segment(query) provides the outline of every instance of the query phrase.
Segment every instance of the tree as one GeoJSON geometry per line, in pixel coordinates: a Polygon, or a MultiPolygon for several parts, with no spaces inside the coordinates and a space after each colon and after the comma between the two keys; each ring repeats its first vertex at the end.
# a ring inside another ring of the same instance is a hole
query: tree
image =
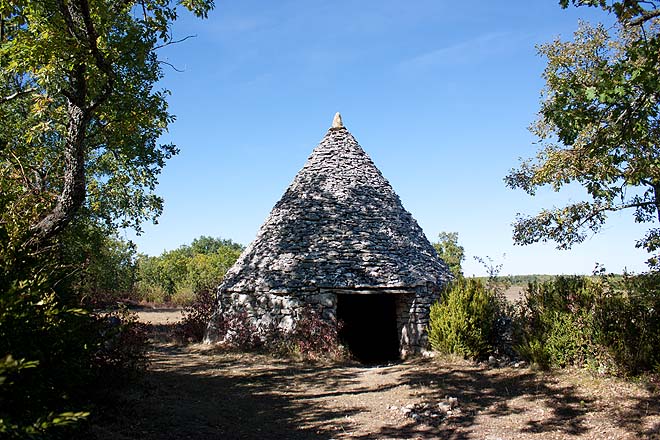
{"type": "MultiPolygon", "coordinates": [[[[639,1],[609,2],[602,0],[572,0],[573,5],[597,6],[615,14],[618,23],[611,29],[581,23],[572,41],[556,41],[540,46],[539,50],[548,60],[544,73],[546,84],[538,120],[529,128],[537,137],[540,148],[535,158],[524,161],[504,178],[508,187],[522,189],[533,196],[539,188],[547,185],[558,191],[567,184],[577,183],[586,189],[587,199],[565,206],[545,209],[533,217],[518,214],[514,227],[514,240],[518,245],[553,239],[562,250],[584,240],[589,232],[598,232],[612,211],[632,210],[636,222],[657,224],[660,220],[660,125],[658,104],[660,97],[660,12],[652,2],[639,1]]],[[[660,249],[660,228],[653,227],[635,244],[651,253],[660,249]]],[[[648,260],[651,267],[658,267],[657,255],[648,260]]],[[[570,1],[562,0],[560,4],[566,8],[570,1]]]]}
{"type": "Polygon", "coordinates": [[[203,236],[193,241],[191,245],[183,245],[176,249],[164,252],[159,257],[152,257],[141,255],[138,259],[138,289],[143,298],[152,301],[168,301],[185,302],[192,300],[194,295],[204,291],[211,291],[219,286],[226,272],[236,261],[243,250],[243,246],[230,240],[203,236]]]}
{"type": "Polygon", "coordinates": [[[448,265],[453,275],[458,278],[463,276],[461,264],[465,257],[464,252],[464,248],[458,244],[458,232],[441,232],[438,237],[439,242],[433,243],[433,245],[441,259],[448,265]]]}
{"type": "Polygon", "coordinates": [[[136,260],[137,254],[135,244],[121,239],[115,234],[91,222],[84,222],[78,221],[66,229],[64,238],[61,242],[61,262],[71,268],[72,274],[67,277],[67,283],[57,289],[68,293],[83,304],[89,304],[94,307],[105,306],[123,299],[132,299],[137,270],[136,260]]]}
{"type": "Polygon", "coordinates": [[[238,251],[239,255],[243,251],[243,246],[228,239],[223,239],[206,236],[201,236],[193,241],[190,246],[193,253],[198,254],[213,254],[222,251],[226,252],[231,250],[238,251]]]}
{"type": "MultiPolygon", "coordinates": [[[[154,88],[164,73],[157,55],[158,48],[175,42],[171,27],[182,7],[203,18],[214,5],[211,0],[0,0],[0,435],[4,438],[56,438],[48,430],[75,423],[88,414],[76,411],[88,397],[92,376],[100,377],[100,367],[125,325],[109,330],[109,323],[77,307],[72,281],[87,264],[80,259],[88,251],[92,257],[104,257],[93,246],[100,230],[108,234],[120,227],[139,228],[140,222],[157,218],[163,202],[154,192],[158,176],[167,159],[178,152],[174,145],[158,145],[158,140],[174,117],[167,111],[167,91],[154,88]]],[[[130,256],[130,249],[112,249],[113,243],[99,241],[111,251],[107,258],[130,256]]],[[[113,358],[111,364],[122,367],[127,358],[113,358]]],[[[113,262],[126,268],[129,262],[121,259],[113,262]]],[[[70,438],[61,431],[56,437],[70,438]]]]}
{"type": "MultiPolygon", "coordinates": [[[[0,0],[0,187],[3,191],[0,224],[8,238],[27,252],[36,252],[50,244],[85,206],[88,214],[110,225],[139,228],[140,222],[154,218],[161,212],[162,200],[154,194],[157,177],[166,160],[177,152],[175,145],[159,145],[157,140],[174,118],[167,110],[167,91],[153,89],[163,75],[162,65],[157,56],[157,48],[173,43],[171,25],[177,17],[177,6],[168,1],[152,0],[64,0],[20,1],[0,0]]],[[[213,6],[213,0],[181,0],[180,4],[203,18],[213,6]]]]}

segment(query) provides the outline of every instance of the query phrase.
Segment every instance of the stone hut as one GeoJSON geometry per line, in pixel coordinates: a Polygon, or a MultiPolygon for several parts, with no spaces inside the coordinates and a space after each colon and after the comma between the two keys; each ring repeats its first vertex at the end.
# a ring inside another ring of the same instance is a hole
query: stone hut
{"type": "MultiPolygon", "coordinates": [[[[332,126],[273,209],[253,241],[226,275],[218,291],[219,313],[244,310],[258,329],[275,328],[285,332],[292,329],[296,320],[311,306],[325,319],[335,323],[341,321],[340,337],[357,358],[368,362],[394,359],[418,352],[427,345],[426,329],[429,317],[429,307],[438,297],[443,285],[451,279],[449,268],[440,258],[413,217],[405,209],[389,183],[341,122],[341,116],[337,114],[332,126]]],[[[213,320],[207,333],[207,341],[214,341],[213,320]]]]}

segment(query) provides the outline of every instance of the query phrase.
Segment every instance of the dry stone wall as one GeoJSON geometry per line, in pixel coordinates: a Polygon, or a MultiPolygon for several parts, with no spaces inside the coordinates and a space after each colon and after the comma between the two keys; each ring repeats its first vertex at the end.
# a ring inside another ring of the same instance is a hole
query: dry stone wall
{"type": "MultiPolygon", "coordinates": [[[[322,291],[304,292],[295,295],[264,292],[259,294],[249,293],[225,292],[221,301],[224,307],[221,312],[228,314],[245,312],[260,334],[265,335],[275,329],[286,334],[294,329],[295,323],[310,305],[324,319],[331,322],[337,322],[337,291],[327,290],[322,291]]],[[[429,322],[429,306],[440,297],[437,288],[430,286],[424,286],[412,291],[396,291],[396,314],[400,353],[403,358],[427,348],[428,342],[426,329],[429,322]]],[[[373,291],[355,291],[354,294],[369,294],[384,293],[374,289],[373,291]]],[[[342,288],[341,293],[351,293],[342,288]]]]}
{"type": "MultiPolygon", "coordinates": [[[[397,291],[397,323],[402,354],[418,351],[425,346],[430,304],[437,299],[439,290],[451,277],[449,269],[439,257],[410,213],[405,209],[389,183],[349,132],[338,122],[330,129],[271,212],[253,241],[226,275],[218,291],[220,313],[244,310],[257,327],[262,330],[276,328],[282,331],[290,331],[306,305],[311,305],[326,319],[336,321],[338,291],[362,294],[397,291]]],[[[207,340],[215,339],[211,330],[207,340]]]]}
{"type": "Polygon", "coordinates": [[[227,274],[221,287],[223,291],[238,291],[289,293],[326,288],[414,287],[429,283],[442,284],[448,280],[449,272],[409,212],[405,210],[389,183],[347,130],[343,127],[330,130],[313,153],[268,217],[255,239],[227,274]]]}

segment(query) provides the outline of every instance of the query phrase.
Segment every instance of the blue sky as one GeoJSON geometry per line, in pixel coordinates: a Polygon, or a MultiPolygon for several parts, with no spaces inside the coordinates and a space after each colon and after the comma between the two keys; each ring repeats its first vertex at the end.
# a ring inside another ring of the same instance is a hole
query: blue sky
{"type": "Polygon", "coordinates": [[[162,86],[171,90],[170,111],[178,117],[163,141],[176,143],[182,150],[164,169],[158,191],[165,199],[165,210],[157,225],[145,225],[142,236],[128,235],[143,253],[156,255],[205,235],[226,238],[245,244],[251,242],[264,219],[330,126],[334,112],[341,111],[346,126],[384,174],[432,242],[441,231],[456,231],[466,251],[465,274],[483,275],[486,271],[473,257],[488,257],[503,265],[502,274],[552,273],[591,273],[597,261],[612,271],[643,271],[646,254],[633,246],[646,229],[633,223],[629,214],[612,217],[602,232],[569,251],[556,251],[552,244],[513,246],[511,224],[518,212],[532,214],[541,208],[579,199],[580,188],[571,188],[565,194],[542,191],[535,197],[506,188],[502,179],[520,158],[535,154],[534,139],[526,130],[538,111],[544,63],[534,46],[560,36],[569,39],[580,18],[593,22],[609,18],[599,11],[585,8],[561,10],[557,0],[448,2],[440,0],[390,1],[346,1],[288,0],[276,1],[218,1],[208,20],[197,20],[184,13],[174,29],[174,37],[197,36],[161,50],[160,57],[184,72],[166,68],[162,86]]]}

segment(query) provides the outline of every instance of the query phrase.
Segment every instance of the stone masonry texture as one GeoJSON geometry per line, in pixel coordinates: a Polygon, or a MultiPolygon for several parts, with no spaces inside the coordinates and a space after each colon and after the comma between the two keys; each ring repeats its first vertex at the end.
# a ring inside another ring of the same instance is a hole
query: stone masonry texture
{"type": "MultiPolygon", "coordinates": [[[[438,298],[440,290],[451,278],[450,272],[409,212],[405,210],[391,186],[347,129],[341,126],[329,130],[269,215],[254,240],[227,273],[218,291],[219,313],[240,310],[247,311],[258,327],[273,325],[287,331],[291,329],[304,305],[312,305],[327,319],[335,320],[337,292],[358,294],[385,293],[399,295],[397,302],[397,327],[400,332],[400,346],[402,355],[424,348],[429,305],[438,298]]],[[[206,340],[213,340],[212,331],[206,340]]]]}

